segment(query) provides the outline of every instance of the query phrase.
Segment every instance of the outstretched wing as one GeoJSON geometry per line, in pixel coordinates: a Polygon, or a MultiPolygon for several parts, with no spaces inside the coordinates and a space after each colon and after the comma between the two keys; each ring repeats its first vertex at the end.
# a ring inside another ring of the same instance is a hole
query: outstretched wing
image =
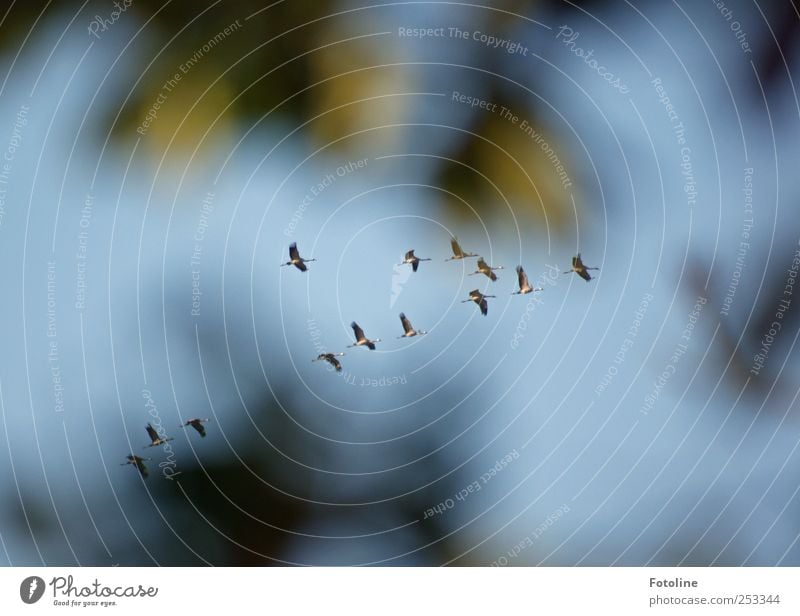
{"type": "Polygon", "coordinates": [[[290,259],[292,261],[300,259],[299,250],[298,250],[296,242],[292,242],[289,247],[289,251],[290,259]]]}
{"type": "Polygon", "coordinates": [[[452,236],[451,241],[451,246],[454,256],[459,257],[463,256],[463,252],[456,238],[452,236]]]}
{"type": "Polygon", "coordinates": [[[478,289],[476,289],[469,292],[469,299],[473,301],[474,301],[478,300],[482,298],[482,295],[478,289]]]}
{"type": "Polygon", "coordinates": [[[152,442],[154,442],[159,440],[159,436],[157,432],[152,426],[149,422],[146,426],[146,430],[152,442]]]}
{"type": "Polygon", "coordinates": [[[307,267],[303,261],[302,260],[294,263],[295,267],[301,271],[303,272],[307,271],[307,267]]]}
{"type": "Polygon", "coordinates": [[[528,278],[522,266],[518,265],[516,269],[518,274],[518,278],[520,290],[524,289],[529,287],[529,283],[528,278]]]}
{"type": "Polygon", "coordinates": [[[482,297],[479,303],[481,314],[485,316],[486,316],[488,312],[488,303],[486,299],[482,297]]]}
{"type": "Polygon", "coordinates": [[[578,253],[572,260],[572,264],[573,268],[582,268],[583,266],[580,253],[578,253]]]}
{"type": "Polygon", "coordinates": [[[581,268],[577,270],[577,274],[587,282],[591,280],[592,278],[588,271],[587,271],[585,267],[581,266],[581,268]]]}
{"type": "Polygon", "coordinates": [[[405,254],[405,260],[409,261],[413,259],[414,259],[414,249],[410,250],[405,254]]]}
{"type": "Polygon", "coordinates": [[[416,259],[412,261],[412,268],[413,272],[416,272],[418,270],[419,264],[419,260],[416,259]]]}
{"type": "Polygon", "coordinates": [[[205,437],[206,436],[206,432],[204,427],[200,421],[196,419],[190,422],[190,425],[199,433],[201,437],[205,437]]]}
{"type": "Polygon", "coordinates": [[[364,331],[360,327],[354,320],[351,324],[351,326],[354,332],[356,340],[360,341],[365,339],[364,331]]]}
{"type": "Polygon", "coordinates": [[[414,332],[412,325],[403,312],[399,316],[404,330],[406,334],[414,332]]]}
{"type": "Polygon", "coordinates": [[[327,361],[334,367],[337,372],[340,372],[342,369],[341,364],[337,358],[332,354],[328,354],[326,358],[327,361]]]}
{"type": "Polygon", "coordinates": [[[478,271],[489,274],[487,272],[491,271],[490,267],[488,265],[483,258],[484,257],[479,257],[477,263],[477,265],[478,271]]]}
{"type": "Polygon", "coordinates": [[[147,469],[143,461],[143,459],[137,456],[134,456],[134,463],[137,468],[142,476],[142,477],[146,478],[149,474],[147,469]]]}

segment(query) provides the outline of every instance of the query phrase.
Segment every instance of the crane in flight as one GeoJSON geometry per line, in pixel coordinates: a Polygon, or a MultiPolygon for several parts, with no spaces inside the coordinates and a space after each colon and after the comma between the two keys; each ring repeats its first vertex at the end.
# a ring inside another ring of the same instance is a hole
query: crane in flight
{"type": "Polygon", "coordinates": [[[289,247],[289,254],[290,260],[287,262],[282,264],[282,266],[287,266],[294,265],[298,269],[303,272],[307,271],[307,267],[305,264],[309,262],[316,261],[316,259],[305,259],[300,256],[296,242],[292,242],[289,247]]]}
{"type": "Polygon", "coordinates": [[[355,344],[349,345],[348,344],[348,348],[360,346],[367,346],[371,350],[375,350],[375,343],[381,341],[381,339],[377,339],[371,340],[366,337],[363,330],[361,328],[355,321],[351,322],[351,326],[354,332],[356,340],[355,344]]]}
{"type": "Polygon", "coordinates": [[[477,264],[477,270],[469,275],[483,274],[490,278],[493,282],[497,280],[497,276],[494,274],[494,270],[504,269],[503,266],[492,267],[488,265],[482,257],[479,257],[477,264]]]}
{"type": "Polygon", "coordinates": [[[572,259],[572,266],[571,270],[563,273],[568,274],[573,272],[577,274],[586,281],[588,282],[593,278],[588,272],[588,270],[600,270],[596,267],[588,267],[584,265],[581,259],[581,254],[579,253],[574,257],[572,259]]]}
{"type": "Polygon", "coordinates": [[[121,466],[130,465],[134,465],[140,473],[143,478],[148,478],[149,473],[143,461],[151,460],[148,458],[143,458],[133,454],[126,456],[128,461],[124,463],[120,464],[121,466]]]}
{"type": "Polygon", "coordinates": [[[521,295],[533,292],[534,291],[542,291],[542,288],[535,288],[530,285],[527,275],[521,265],[517,265],[516,270],[518,275],[519,291],[513,292],[512,295],[519,294],[521,295]]]}
{"type": "Polygon", "coordinates": [[[412,325],[410,321],[402,311],[399,315],[404,331],[404,334],[398,338],[413,337],[419,335],[423,335],[428,332],[420,330],[415,330],[412,325]]]}
{"type": "Polygon", "coordinates": [[[452,235],[451,240],[451,247],[453,252],[453,256],[445,260],[446,261],[463,259],[467,257],[476,257],[480,255],[472,253],[467,253],[463,251],[458,242],[456,237],[452,235]]]}
{"type": "Polygon", "coordinates": [[[345,355],[345,353],[338,353],[326,352],[318,355],[317,358],[312,360],[312,362],[321,361],[325,361],[332,365],[336,372],[341,372],[342,368],[341,364],[336,357],[345,355]]]}
{"type": "Polygon", "coordinates": [[[156,430],[154,429],[149,422],[146,426],[146,430],[152,442],[144,448],[158,446],[164,444],[169,441],[173,440],[173,438],[161,438],[156,430]]]}
{"type": "Polygon", "coordinates": [[[475,289],[469,293],[469,298],[460,303],[465,303],[471,301],[478,305],[480,309],[482,315],[486,316],[488,312],[488,303],[485,298],[494,298],[494,295],[486,295],[482,294],[479,290],[475,289]]]}
{"type": "Polygon", "coordinates": [[[420,261],[430,261],[430,258],[420,258],[415,255],[413,249],[407,252],[403,260],[399,265],[407,264],[411,264],[413,272],[416,272],[418,269],[420,261]]]}
{"type": "Polygon", "coordinates": [[[182,425],[182,427],[192,426],[200,435],[202,437],[206,437],[206,430],[202,424],[208,422],[209,419],[194,418],[189,420],[182,425]]]}

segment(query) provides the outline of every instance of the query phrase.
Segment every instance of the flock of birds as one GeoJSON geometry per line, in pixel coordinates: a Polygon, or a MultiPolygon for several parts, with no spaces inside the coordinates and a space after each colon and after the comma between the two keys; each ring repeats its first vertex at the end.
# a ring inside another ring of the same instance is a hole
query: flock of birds
{"type": "MultiPolygon", "coordinates": [[[[450,242],[453,255],[444,261],[460,260],[477,256],[477,269],[469,275],[485,275],[493,282],[497,280],[496,270],[503,270],[503,266],[492,267],[478,254],[464,251],[456,238],[452,236],[450,242]]],[[[347,346],[349,348],[363,346],[375,351],[376,345],[382,339],[369,339],[359,325],[354,320],[350,325],[354,332],[355,343],[347,346]]],[[[300,255],[297,245],[294,241],[289,247],[289,260],[281,266],[294,266],[302,272],[309,270],[306,264],[317,259],[305,259],[300,255]]],[[[588,270],[596,270],[600,268],[585,266],[579,252],[572,260],[572,268],[563,274],[575,273],[588,282],[593,279],[588,270]]],[[[469,292],[469,297],[460,303],[474,302],[479,308],[482,315],[488,315],[488,305],[487,298],[495,298],[496,296],[483,294],[477,288],[469,292]]],[[[523,295],[544,289],[532,287],[522,266],[518,265],[516,269],[519,289],[511,295],[523,295]]],[[[342,369],[341,363],[337,358],[346,355],[342,352],[326,352],[318,355],[313,361],[326,361],[339,373],[342,369]]],[[[426,331],[416,330],[403,312],[399,316],[404,332],[399,338],[405,338],[426,334],[426,331]]],[[[417,257],[413,249],[407,252],[399,265],[410,264],[413,272],[417,272],[421,262],[433,259],[417,257]]]]}
{"type": "MultiPolygon", "coordinates": [[[[469,275],[485,275],[493,282],[497,280],[496,270],[503,270],[502,266],[492,267],[478,254],[466,252],[462,249],[456,237],[452,237],[450,242],[453,255],[444,261],[460,260],[477,256],[477,269],[469,275]]],[[[289,245],[289,260],[281,265],[295,267],[303,273],[309,269],[306,264],[317,260],[301,258],[296,242],[289,245]]],[[[376,350],[376,344],[382,339],[369,339],[359,325],[354,320],[351,324],[356,341],[347,348],[363,346],[371,350],[376,350]]],[[[482,315],[486,316],[488,312],[487,298],[493,298],[497,296],[484,294],[475,288],[461,303],[474,302],[479,308],[482,315]]],[[[522,266],[518,264],[516,268],[519,289],[511,295],[523,295],[544,289],[532,287],[522,266]]],[[[588,270],[596,270],[600,268],[584,266],[579,252],[572,260],[572,268],[563,274],[575,273],[588,282],[593,279],[588,270]]],[[[326,361],[339,373],[342,369],[341,363],[337,358],[346,355],[342,352],[324,352],[311,361],[326,361]]],[[[402,311],[399,315],[404,334],[397,338],[407,338],[426,334],[426,331],[415,329],[402,311]]],[[[149,476],[144,462],[150,460],[131,453],[123,465],[134,465],[143,477],[149,476]]],[[[411,265],[413,272],[417,272],[421,262],[433,259],[417,257],[413,249],[407,252],[399,265],[411,265]]],[[[152,442],[144,448],[160,446],[174,439],[160,436],[149,422],[145,428],[152,442]]],[[[182,427],[192,426],[203,438],[207,435],[203,424],[210,420],[195,418],[184,423],[182,427]]]]}
{"type": "MultiPolygon", "coordinates": [[[[120,466],[134,465],[145,479],[148,475],[148,470],[144,462],[150,460],[150,458],[144,458],[134,454],[126,455],[127,461],[120,466]]],[[[145,446],[144,448],[154,447],[162,445],[170,441],[175,440],[171,437],[161,437],[152,425],[148,423],[145,428],[151,440],[150,444],[145,446]]],[[[203,423],[209,422],[209,419],[194,418],[187,421],[181,427],[191,426],[199,433],[201,437],[206,437],[206,431],[203,423]]]]}

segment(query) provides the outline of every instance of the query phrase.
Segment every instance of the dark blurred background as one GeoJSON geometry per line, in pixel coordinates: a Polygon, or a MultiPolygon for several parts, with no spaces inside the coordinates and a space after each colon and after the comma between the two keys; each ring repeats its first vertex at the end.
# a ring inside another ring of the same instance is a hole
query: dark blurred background
{"type": "Polygon", "coordinates": [[[795,277],[800,261],[797,67],[800,17],[793,2],[499,2],[481,4],[360,2],[119,2],[7,3],[0,14],[0,242],[6,300],[0,305],[5,351],[0,367],[0,562],[7,565],[799,565],[800,556],[795,277]],[[500,269],[497,282],[471,275],[475,259],[447,262],[450,235],[500,269]],[[353,319],[380,342],[377,350],[351,349],[353,319]],[[567,270],[577,252],[599,270],[588,284],[567,270]],[[311,262],[307,273],[283,267],[292,240],[311,262]],[[323,351],[346,351],[341,374],[310,360],[323,351]],[[486,318],[463,300],[476,287],[493,296],[486,318]],[[159,423],[173,441],[147,450],[146,422],[159,423]],[[517,263],[542,292],[515,297],[517,263]],[[400,310],[428,335],[400,341],[400,310]],[[131,452],[148,458],[149,478],[122,464],[131,452]],[[400,259],[411,248],[430,260],[414,274],[400,259]],[[180,425],[193,417],[208,418],[206,438],[180,425]]]}

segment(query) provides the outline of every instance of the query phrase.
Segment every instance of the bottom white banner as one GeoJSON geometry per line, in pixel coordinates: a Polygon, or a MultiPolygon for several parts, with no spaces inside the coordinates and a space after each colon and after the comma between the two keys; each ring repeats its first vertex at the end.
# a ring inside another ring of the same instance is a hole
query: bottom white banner
{"type": "Polygon", "coordinates": [[[791,568],[350,568],[29,568],[7,568],[0,570],[0,614],[68,613],[162,614],[195,610],[201,615],[224,609],[230,613],[361,614],[428,614],[440,611],[450,614],[486,614],[503,610],[526,613],[635,614],[800,614],[797,598],[798,570],[791,568]]]}

